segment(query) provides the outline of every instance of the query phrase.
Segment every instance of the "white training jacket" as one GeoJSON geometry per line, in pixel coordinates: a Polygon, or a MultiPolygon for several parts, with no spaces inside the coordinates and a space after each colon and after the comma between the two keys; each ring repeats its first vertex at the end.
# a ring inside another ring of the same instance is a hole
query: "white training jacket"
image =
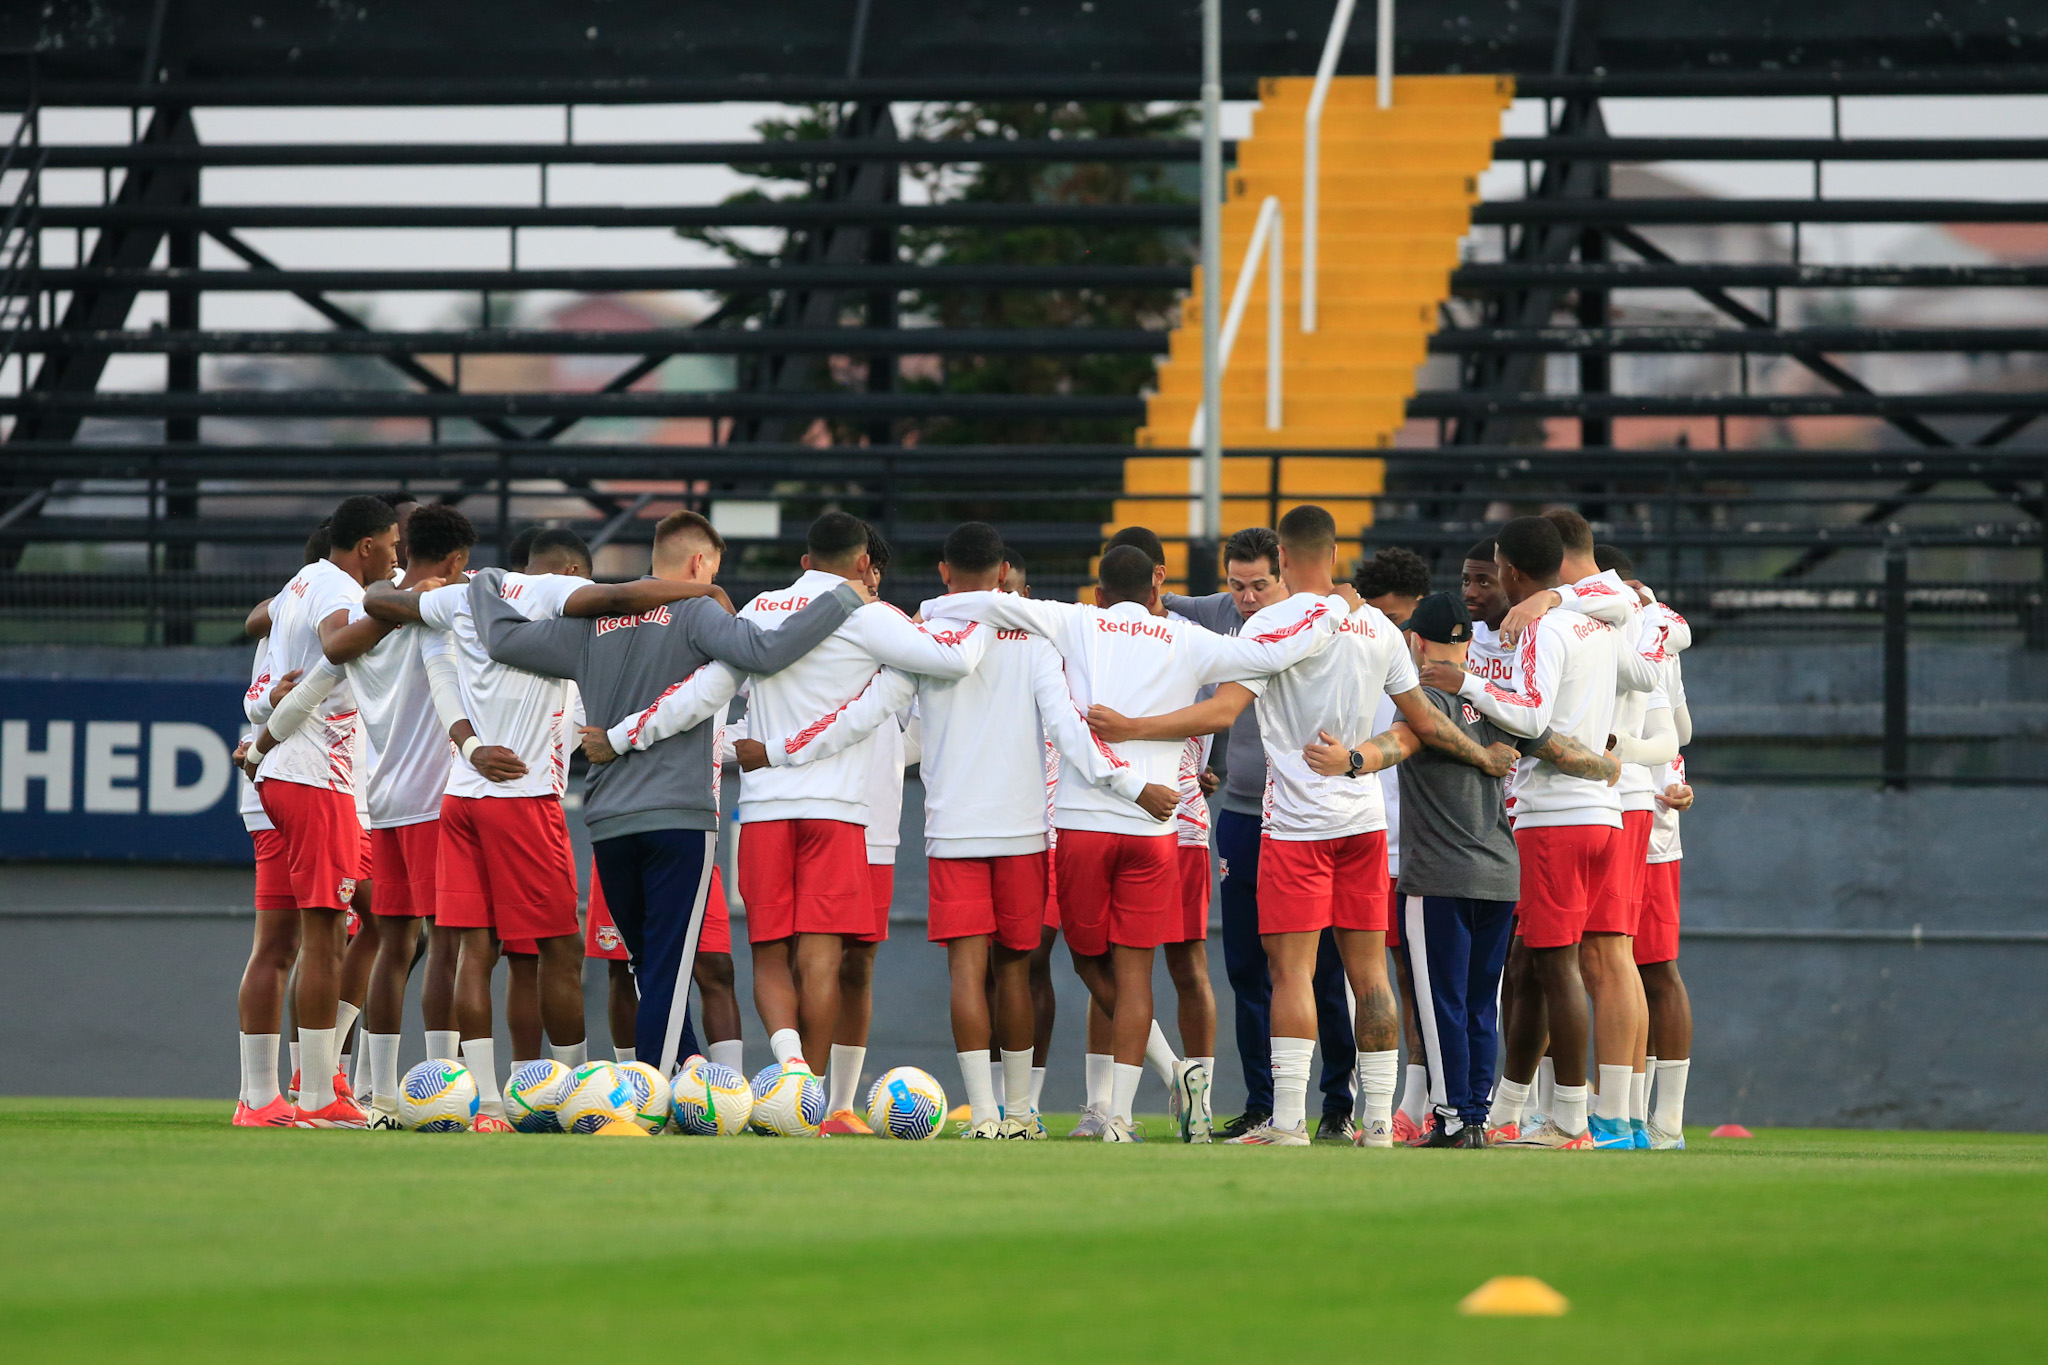
{"type": "MultiPolygon", "coordinates": [[[[1329,645],[1343,610],[1313,610],[1284,631],[1255,637],[1248,628],[1238,636],[1218,635],[1180,617],[1155,617],[1142,603],[1124,602],[1108,608],[1024,598],[1002,591],[951,594],[927,604],[928,620],[982,621],[993,628],[1026,630],[1050,640],[1064,658],[1069,693],[1083,716],[1090,705],[1101,704],[1130,717],[1157,715],[1191,706],[1203,685],[1264,677],[1290,667],[1329,645]]],[[[1175,829],[1174,819],[1155,820],[1128,800],[1090,782],[1070,762],[1062,767],[1054,820],[1056,827],[1146,836],[1171,836],[1175,829]]],[[[1173,741],[1128,741],[1108,747],[1138,774],[1141,786],[1156,783],[1178,790],[1183,742],[1173,741]]]]}
{"type": "Polygon", "coordinates": [[[1656,677],[1655,685],[1643,689],[1640,677],[1620,676],[1612,732],[1617,741],[1615,752],[1624,761],[1617,788],[1624,811],[1653,811],[1656,787],[1655,770],[1676,756],[1677,748],[1670,710],[1673,706],[1663,688],[1664,635],[1648,614],[1645,599],[1610,569],[1557,589],[1564,609],[1583,612],[1618,629],[1626,649],[1642,657],[1656,677]]]}
{"type": "Polygon", "coordinates": [[[282,780],[356,795],[364,775],[362,730],[356,700],[341,671],[328,665],[319,632],[319,623],[338,612],[345,613],[364,599],[364,585],[327,559],[304,565],[273,601],[265,664],[245,695],[245,712],[253,722],[268,708],[268,695],[277,680],[292,669],[301,671],[301,681],[287,702],[262,720],[277,742],[261,760],[257,781],[282,780]]]}

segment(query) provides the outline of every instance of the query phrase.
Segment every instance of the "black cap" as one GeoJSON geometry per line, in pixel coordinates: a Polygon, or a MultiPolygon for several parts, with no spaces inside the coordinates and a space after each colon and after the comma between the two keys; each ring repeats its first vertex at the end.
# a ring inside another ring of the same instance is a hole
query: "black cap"
{"type": "Polygon", "coordinates": [[[1446,592],[1438,592],[1422,599],[1402,628],[1433,642],[1447,644],[1469,642],[1472,636],[1470,615],[1459,596],[1446,592]]]}

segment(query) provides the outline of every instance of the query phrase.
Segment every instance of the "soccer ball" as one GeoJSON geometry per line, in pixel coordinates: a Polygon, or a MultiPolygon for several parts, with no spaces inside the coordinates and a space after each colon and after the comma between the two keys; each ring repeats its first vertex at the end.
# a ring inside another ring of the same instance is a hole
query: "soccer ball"
{"type": "Polygon", "coordinates": [[[816,1136],[825,1115],[825,1092],[817,1078],[806,1071],[785,1071],[776,1076],[755,1102],[752,1117],[754,1129],[771,1136],[798,1137],[816,1136]]]}
{"type": "Polygon", "coordinates": [[[651,1134],[658,1134],[668,1122],[672,1103],[671,1086],[652,1066],[636,1061],[617,1065],[632,1095],[633,1111],[631,1115],[634,1122],[651,1134]]]}
{"type": "Polygon", "coordinates": [[[467,1131],[479,1110],[478,1090],[472,1074],[459,1063],[444,1059],[433,1059],[418,1064],[405,1075],[401,1085],[400,1116],[405,1128],[423,1132],[446,1132],[467,1131]]]}
{"type": "MultiPolygon", "coordinates": [[[[756,1073],[749,1084],[754,1110],[758,1111],[761,1101],[782,1075],[783,1068],[781,1062],[773,1062],[756,1073]]],[[[765,1136],[775,1135],[772,1129],[766,1126],[765,1119],[756,1112],[750,1121],[752,1130],[765,1136]]]]}
{"type": "Polygon", "coordinates": [[[877,1136],[900,1140],[925,1140],[935,1137],[944,1125],[947,1108],[946,1094],[935,1078],[918,1068],[905,1066],[892,1069],[876,1080],[869,1093],[867,1107],[868,1123],[877,1136]]]}
{"type": "Polygon", "coordinates": [[[571,1080],[571,1088],[559,1111],[559,1122],[565,1132],[586,1134],[595,1132],[613,1120],[630,1120],[635,1112],[633,1092],[617,1066],[610,1062],[596,1061],[587,1063],[574,1069],[571,1080]]]}
{"type": "Polygon", "coordinates": [[[517,1131],[524,1133],[561,1132],[559,1113],[572,1088],[572,1074],[569,1068],[553,1060],[539,1060],[522,1064],[508,1080],[503,1092],[508,1120],[517,1131]]]}
{"type": "Polygon", "coordinates": [[[678,1131],[688,1135],[733,1136],[745,1130],[754,1109],[753,1093],[748,1082],[737,1073],[724,1066],[707,1062],[676,1076],[672,1086],[673,1111],[678,1131]]]}

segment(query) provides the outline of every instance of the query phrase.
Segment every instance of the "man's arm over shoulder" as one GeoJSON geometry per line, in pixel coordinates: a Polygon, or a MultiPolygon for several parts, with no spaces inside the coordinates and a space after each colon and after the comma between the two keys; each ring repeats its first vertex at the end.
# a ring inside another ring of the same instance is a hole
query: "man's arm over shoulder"
{"type": "Polygon", "coordinates": [[[778,673],[810,652],[865,602],[860,593],[849,582],[815,598],[777,630],[765,630],[749,619],[728,615],[714,603],[685,603],[682,609],[688,642],[697,652],[743,673],[766,675],[778,673]]]}
{"type": "Polygon", "coordinates": [[[472,620],[484,648],[494,661],[543,676],[568,679],[576,676],[590,627],[587,619],[561,617],[531,621],[501,596],[503,570],[485,569],[470,580],[467,589],[472,620]]]}
{"type": "Polygon", "coordinates": [[[769,766],[804,766],[834,755],[854,745],[907,707],[916,694],[914,678],[891,667],[878,670],[859,695],[829,714],[812,721],[795,734],[759,737],[767,750],[769,766]]]}

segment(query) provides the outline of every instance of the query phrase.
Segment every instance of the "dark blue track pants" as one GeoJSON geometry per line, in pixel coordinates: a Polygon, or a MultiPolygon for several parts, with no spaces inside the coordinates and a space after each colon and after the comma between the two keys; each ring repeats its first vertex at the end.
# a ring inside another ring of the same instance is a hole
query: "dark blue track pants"
{"type": "Polygon", "coordinates": [[[1512,933],[1514,902],[1437,897],[1407,896],[1401,898],[1403,940],[1413,975],[1434,1105],[1456,1111],[1465,1123],[1484,1123],[1493,1087],[1499,1042],[1497,1012],[1502,969],[1512,933]]]}
{"type": "Polygon", "coordinates": [[[681,1062],[701,1050],[689,1017],[689,993],[715,855],[715,831],[671,829],[619,836],[593,842],[594,861],[610,913],[626,945],[640,998],[636,1022],[636,1058],[669,1077],[681,1062]]]}

